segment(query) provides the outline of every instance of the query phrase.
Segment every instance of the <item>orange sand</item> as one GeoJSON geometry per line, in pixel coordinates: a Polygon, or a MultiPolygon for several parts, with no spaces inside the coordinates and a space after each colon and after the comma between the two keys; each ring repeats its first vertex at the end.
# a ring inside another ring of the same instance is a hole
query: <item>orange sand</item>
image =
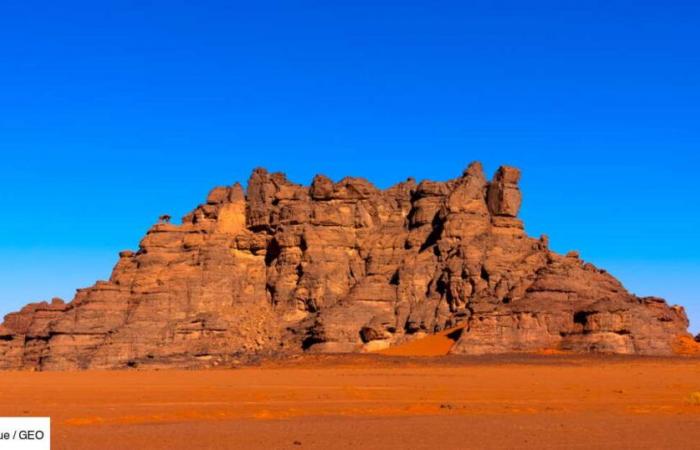
{"type": "Polygon", "coordinates": [[[380,354],[396,356],[440,356],[447,355],[450,349],[452,348],[460,334],[463,330],[465,326],[459,326],[450,329],[402,344],[379,351],[380,354]]]}
{"type": "Polygon", "coordinates": [[[674,343],[673,349],[677,355],[682,355],[691,356],[700,355],[700,344],[691,338],[687,336],[682,336],[677,339],[674,343]]]}
{"type": "Polygon", "coordinates": [[[403,358],[375,355],[301,357],[295,360],[242,369],[201,371],[143,371],[48,373],[0,372],[0,416],[52,416],[53,449],[126,449],[348,448],[383,448],[697,448],[700,442],[700,402],[692,400],[700,388],[700,358],[663,358],[546,356],[403,358]]]}

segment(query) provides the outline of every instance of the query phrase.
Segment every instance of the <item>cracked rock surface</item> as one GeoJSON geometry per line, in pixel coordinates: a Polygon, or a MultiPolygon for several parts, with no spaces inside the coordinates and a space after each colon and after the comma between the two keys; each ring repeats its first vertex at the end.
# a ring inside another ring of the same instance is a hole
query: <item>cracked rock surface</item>
{"type": "Polygon", "coordinates": [[[521,201],[519,169],[502,166],[489,183],[479,163],[472,163],[459,178],[443,182],[408,180],[382,191],[364,179],[347,177],[337,182],[318,174],[308,187],[289,182],[284,174],[255,169],[245,191],[240,184],[212,189],[205,202],[184,217],[181,224],[157,223],[147,232],[137,251],[122,251],[110,279],[77,291],[74,300],[34,303],[6,316],[0,328],[0,368],[50,370],[150,367],[205,367],[302,352],[356,352],[384,348],[460,325],[465,328],[451,351],[464,354],[498,353],[552,349],[569,351],[656,355],[671,354],[674,338],[689,337],[684,309],[654,297],[640,298],[628,292],[613,276],[580,259],[575,251],[562,256],[549,250],[546,237],[529,238],[517,216],[521,201]]]}

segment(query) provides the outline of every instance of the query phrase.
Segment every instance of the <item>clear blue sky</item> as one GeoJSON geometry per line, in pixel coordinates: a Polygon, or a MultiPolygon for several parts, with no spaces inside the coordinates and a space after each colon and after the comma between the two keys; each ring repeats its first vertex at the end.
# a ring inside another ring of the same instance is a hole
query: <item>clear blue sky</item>
{"type": "Polygon", "coordinates": [[[523,168],[524,216],[530,234],[547,233],[555,250],[579,249],[584,258],[617,274],[629,289],[641,295],[661,295],[688,308],[695,332],[700,331],[700,122],[700,4],[694,1],[410,2],[60,1],[5,0],[0,9],[0,315],[29,302],[57,295],[70,298],[74,289],[108,277],[118,250],[136,247],[141,236],[160,214],[182,215],[203,200],[211,186],[246,180],[253,166],[285,171],[293,181],[308,183],[317,171],[337,179],[348,174],[365,177],[383,188],[407,177],[445,179],[458,175],[470,160],[481,160],[490,173],[503,163],[523,168]]]}

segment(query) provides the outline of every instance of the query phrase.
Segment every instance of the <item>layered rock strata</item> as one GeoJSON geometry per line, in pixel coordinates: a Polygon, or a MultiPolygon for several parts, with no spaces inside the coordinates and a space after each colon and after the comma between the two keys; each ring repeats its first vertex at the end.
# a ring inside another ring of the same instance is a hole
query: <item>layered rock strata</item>
{"type": "Polygon", "coordinates": [[[149,230],[136,251],[122,251],[110,279],[78,291],[73,300],[34,303],[6,316],[0,328],[0,369],[59,369],[216,366],[263,356],[303,352],[357,352],[384,348],[457,326],[463,330],[451,352],[469,354],[554,350],[654,355],[671,353],[674,339],[689,336],[684,308],[668,305],[660,298],[633,296],[609,273],[581,260],[575,251],[563,256],[550,251],[546,237],[528,238],[518,217],[521,201],[518,169],[502,166],[489,183],[479,163],[472,163],[459,178],[443,182],[407,180],[383,191],[362,178],[345,178],[337,182],[318,174],[309,187],[290,182],[283,174],[255,169],[245,191],[240,184],[212,189],[205,202],[183,218],[181,224],[158,223],[149,230]]]}

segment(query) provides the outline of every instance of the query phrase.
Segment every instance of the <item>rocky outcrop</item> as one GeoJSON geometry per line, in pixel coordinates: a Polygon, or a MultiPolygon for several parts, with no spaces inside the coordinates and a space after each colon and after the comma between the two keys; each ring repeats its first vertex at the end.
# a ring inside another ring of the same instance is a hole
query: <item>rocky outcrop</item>
{"type": "Polygon", "coordinates": [[[656,298],[639,298],[629,293],[613,276],[581,260],[574,251],[562,257],[548,249],[547,237],[529,238],[517,216],[521,204],[520,171],[502,166],[489,183],[479,163],[474,163],[458,178],[444,182],[407,180],[383,191],[362,178],[344,178],[337,183],[319,174],[308,187],[289,182],[283,174],[255,169],[245,191],[240,184],[212,189],[205,202],[183,218],[179,226],[164,219],[149,230],[137,251],[122,251],[110,279],[78,291],[70,304],[59,300],[32,304],[7,316],[0,328],[0,369],[73,369],[145,366],[174,367],[215,366],[262,356],[301,352],[356,352],[389,347],[454,327],[463,327],[452,353],[479,354],[550,349],[633,354],[670,354],[674,338],[689,337],[684,310],[656,298]]]}

